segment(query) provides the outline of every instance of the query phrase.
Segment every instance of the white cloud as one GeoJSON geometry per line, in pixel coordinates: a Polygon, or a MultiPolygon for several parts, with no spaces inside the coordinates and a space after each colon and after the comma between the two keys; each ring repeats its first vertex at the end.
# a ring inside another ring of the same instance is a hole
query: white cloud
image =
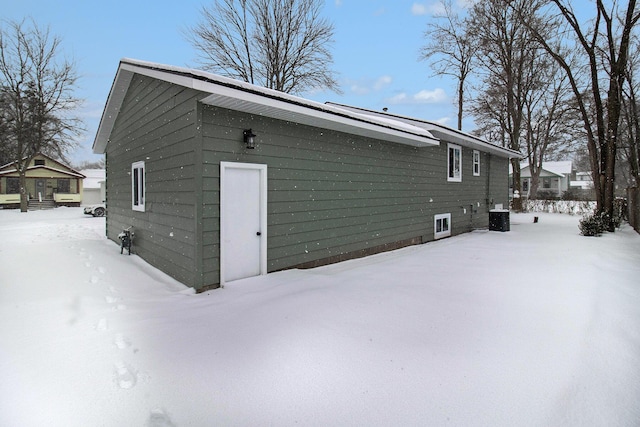
{"type": "Polygon", "coordinates": [[[371,89],[370,87],[362,85],[355,83],[357,84],[352,84],[350,87],[350,91],[358,95],[365,95],[369,93],[370,93],[371,89]]]}
{"type": "Polygon", "coordinates": [[[407,94],[403,92],[396,95],[392,97],[387,99],[387,101],[391,104],[400,104],[407,103],[408,98],[407,94]]]}
{"type": "Polygon", "coordinates": [[[392,77],[387,75],[383,75],[375,80],[369,78],[361,79],[357,81],[352,81],[348,82],[349,88],[350,91],[358,95],[365,95],[375,91],[379,91],[383,89],[387,86],[392,82],[392,77]]]}
{"type": "Polygon", "coordinates": [[[417,102],[422,103],[439,103],[444,101],[448,98],[444,90],[440,88],[438,88],[432,91],[427,90],[423,90],[414,95],[413,97],[417,102]]]}
{"type": "Polygon", "coordinates": [[[445,102],[448,98],[445,91],[440,88],[432,90],[422,90],[416,94],[410,95],[403,92],[396,95],[386,100],[391,104],[437,104],[445,102]]]}
{"type": "Polygon", "coordinates": [[[388,75],[384,75],[379,78],[378,79],[374,84],[373,86],[374,90],[380,90],[391,83],[392,82],[392,78],[388,75]]]}
{"type": "Polygon", "coordinates": [[[342,6],[343,3],[342,0],[335,0],[335,5],[339,7],[342,6]]]}
{"type": "Polygon", "coordinates": [[[442,16],[446,15],[446,9],[443,3],[439,1],[430,5],[429,9],[429,13],[434,16],[442,16]]]}
{"type": "Polygon", "coordinates": [[[462,9],[469,9],[474,6],[474,4],[478,1],[476,0],[457,0],[457,5],[462,9]]]}
{"type": "Polygon", "coordinates": [[[434,121],[437,123],[443,125],[449,125],[447,124],[451,122],[451,117],[443,117],[436,120],[434,121]]]}
{"type": "Polygon", "coordinates": [[[413,3],[411,10],[412,15],[420,16],[423,15],[427,14],[427,10],[428,10],[427,6],[417,3],[413,3]]]}
{"type": "MultiPolygon", "coordinates": [[[[444,5],[442,1],[438,1],[431,3],[427,4],[417,3],[413,3],[411,10],[412,15],[418,16],[427,15],[438,16],[442,16],[446,14],[446,10],[444,5]]],[[[462,10],[469,9],[478,1],[476,0],[456,0],[454,4],[454,9],[462,10]]]]}

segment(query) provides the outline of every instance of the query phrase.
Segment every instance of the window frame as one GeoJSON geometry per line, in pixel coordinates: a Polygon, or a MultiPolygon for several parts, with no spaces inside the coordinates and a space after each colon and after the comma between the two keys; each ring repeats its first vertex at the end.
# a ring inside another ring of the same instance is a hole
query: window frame
{"type": "Polygon", "coordinates": [[[71,182],[70,178],[58,178],[56,184],[56,191],[57,193],[66,194],[71,194],[71,182]]]}
{"type": "Polygon", "coordinates": [[[451,213],[446,213],[444,214],[440,214],[434,215],[434,239],[439,239],[451,236],[451,213]],[[438,231],[438,224],[440,221],[440,231],[438,231]]]}
{"type": "Polygon", "coordinates": [[[132,197],[131,201],[132,205],[132,210],[141,212],[145,212],[145,205],[146,201],[145,198],[146,188],[145,165],[145,161],[138,161],[131,164],[131,189],[132,197]]]}
{"type": "Polygon", "coordinates": [[[6,185],[5,194],[20,194],[20,178],[18,177],[7,177],[5,183],[6,185]],[[13,193],[14,190],[18,190],[14,192],[13,193]]]}
{"type": "Polygon", "coordinates": [[[452,182],[462,182],[462,147],[456,144],[448,143],[447,150],[447,181],[452,182]],[[456,150],[458,153],[458,157],[456,162],[456,150]],[[456,169],[456,163],[458,163],[457,170],[456,169]],[[456,171],[458,172],[456,175],[456,171]]]}
{"type": "Polygon", "coordinates": [[[479,150],[473,150],[473,176],[479,176],[481,175],[480,170],[480,158],[481,158],[479,150]]]}

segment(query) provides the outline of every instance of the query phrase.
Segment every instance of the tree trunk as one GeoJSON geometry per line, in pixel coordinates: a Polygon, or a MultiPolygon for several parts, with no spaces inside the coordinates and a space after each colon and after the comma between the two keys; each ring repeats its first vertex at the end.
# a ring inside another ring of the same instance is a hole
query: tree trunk
{"type": "Polygon", "coordinates": [[[539,188],[540,179],[539,176],[539,168],[536,173],[532,173],[529,190],[529,198],[532,199],[536,199],[537,197],[537,192],[539,188]]]}
{"type": "Polygon", "coordinates": [[[513,178],[513,194],[512,209],[516,212],[522,212],[523,208],[522,201],[521,178],[521,174],[519,162],[519,159],[511,159],[512,168],[513,172],[512,176],[513,178]]]}
{"type": "Polygon", "coordinates": [[[458,107],[457,122],[458,130],[462,131],[463,111],[463,106],[464,98],[463,100],[464,92],[464,79],[461,78],[459,81],[458,88],[458,107]]]}
{"type": "Polygon", "coordinates": [[[20,211],[23,212],[27,212],[28,210],[28,196],[26,186],[26,176],[24,172],[21,172],[20,175],[20,211]]]}
{"type": "Polygon", "coordinates": [[[615,223],[613,219],[614,213],[615,187],[615,158],[616,154],[615,137],[612,137],[612,140],[607,145],[607,152],[606,167],[604,177],[604,202],[603,211],[607,216],[607,229],[610,233],[615,231],[615,223]]]}

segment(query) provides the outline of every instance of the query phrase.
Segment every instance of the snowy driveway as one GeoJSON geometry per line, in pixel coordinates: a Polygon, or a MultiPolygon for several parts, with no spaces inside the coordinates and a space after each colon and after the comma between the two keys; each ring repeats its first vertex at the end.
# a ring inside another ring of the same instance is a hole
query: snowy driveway
{"type": "Polygon", "coordinates": [[[103,237],[104,219],[85,216],[77,208],[61,208],[46,212],[0,212],[0,426],[206,426],[217,425],[388,426],[411,425],[440,426],[640,426],[640,237],[628,227],[600,238],[579,237],[576,217],[556,214],[543,215],[536,225],[530,215],[512,215],[511,233],[479,232],[312,270],[292,270],[231,283],[226,288],[197,295],[133,256],[120,255],[118,246],[103,237]]]}

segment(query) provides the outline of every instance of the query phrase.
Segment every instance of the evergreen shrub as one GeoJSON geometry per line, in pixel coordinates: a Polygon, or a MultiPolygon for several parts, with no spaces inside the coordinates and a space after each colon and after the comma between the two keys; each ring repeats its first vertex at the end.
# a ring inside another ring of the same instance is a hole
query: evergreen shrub
{"type": "Polygon", "coordinates": [[[583,236],[600,236],[606,229],[606,219],[607,215],[604,213],[596,214],[598,213],[594,213],[589,215],[585,215],[579,222],[579,228],[583,236]]]}

